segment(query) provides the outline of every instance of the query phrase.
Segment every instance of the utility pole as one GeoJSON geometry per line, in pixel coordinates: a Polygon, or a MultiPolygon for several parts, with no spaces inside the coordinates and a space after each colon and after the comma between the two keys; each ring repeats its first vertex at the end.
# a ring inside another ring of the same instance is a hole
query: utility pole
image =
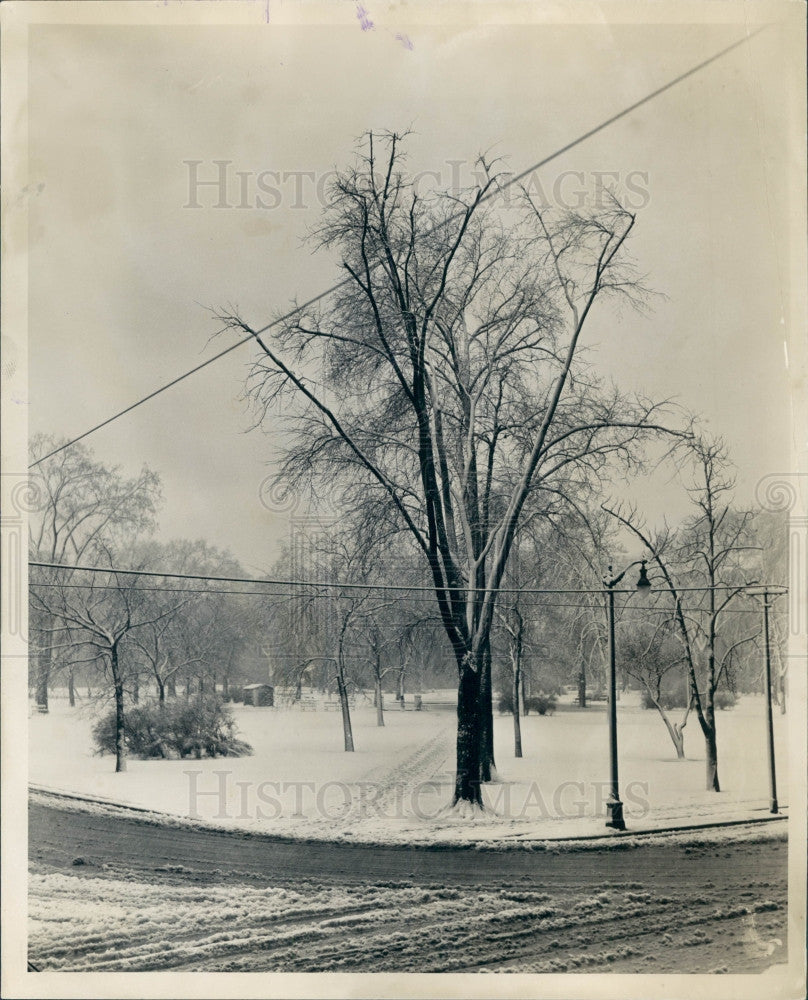
{"type": "Polygon", "coordinates": [[[772,692],[771,657],[769,627],[769,593],[766,589],[763,594],[763,614],[765,665],[766,707],[767,739],[770,794],[770,813],[775,814],[779,813],[777,796],[772,707],[772,692]]]}

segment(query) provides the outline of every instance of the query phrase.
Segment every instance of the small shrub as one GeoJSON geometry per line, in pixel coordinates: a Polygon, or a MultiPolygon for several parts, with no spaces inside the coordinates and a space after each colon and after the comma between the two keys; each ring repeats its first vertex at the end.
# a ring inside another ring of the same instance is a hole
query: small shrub
{"type": "MultiPolygon", "coordinates": [[[[661,707],[666,710],[686,707],[689,699],[689,684],[686,678],[680,678],[675,683],[667,682],[663,687],[660,698],[661,707]]],[[[715,692],[714,703],[716,709],[732,709],[738,700],[736,694],[728,689],[723,688],[715,692]]],[[[656,708],[647,689],[643,688],[642,693],[642,707],[646,709],[656,708]]]]}
{"type": "MultiPolygon", "coordinates": [[[[554,694],[547,694],[541,693],[537,695],[525,698],[524,709],[525,715],[534,712],[540,715],[552,714],[556,707],[557,702],[554,694]]],[[[505,714],[513,714],[513,699],[511,691],[500,694],[497,704],[498,712],[505,714]]]]}
{"type": "Polygon", "coordinates": [[[513,698],[511,690],[500,694],[497,704],[498,712],[505,714],[513,714],[513,698]]]}
{"type": "Polygon", "coordinates": [[[733,708],[737,702],[737,695],[732,691],[725,689],[721,689],[715,693],[714,702],[716,708],[724,710],[733,708]]]}
{"type": "MultiPolygon", "coordinates": [[[[142,759],[195,757],[244,756],[252,753],[252,746],[237,738],[235,723],[230,712],[218,698],[200,696],[186,702],[152,703],[133,707],[126,711],[124,718],[124,738],[128,753],[142,759]]],[[[116,717],[114,708],[100,718],[93,727],[93,741],[98,754],[115,754],[116,717]]]]}
{"type": "Polygon", "coordinates": [[[525,709],[526,713],[533,711],[542,716],[547,715],[552,715],[555,710],[557,702],[554,694],[541,694],[529,697],[525,701],[525,709]]]}
{"type": "MultiPolygon", "coordinates": [[[[671,670],[663,679],[659,701],[662,708],[666,710],[678,708],[686,708],[690,697],[689,679],[684,673],[678,671],[674,674],[671,670]]],[[[643,685],[642,692],[642,708],[647,709],[656,708],[647,689],[643,685]]]]}

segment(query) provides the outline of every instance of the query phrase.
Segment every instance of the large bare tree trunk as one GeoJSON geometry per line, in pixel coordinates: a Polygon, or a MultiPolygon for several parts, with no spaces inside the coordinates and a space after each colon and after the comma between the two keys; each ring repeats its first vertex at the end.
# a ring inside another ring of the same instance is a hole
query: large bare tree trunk
{"type": "Polygon", "coordinates": [[[463,802],[483,808],[480,782],[481,740],[479,702],[480,688],[480,669],[472,669],[470,663],[462,664],[458,690],[457,719],[457,767],[453,805],[463,802]]]}
{"type": "Polygon", "coordinates": [[[75,707],[75,694],[74,671],[72,667],[68,669],[68,690],[69,704],[70,708],[75,707]]]}
{"type": "Polygon", "coordinates": [[[706,749],[706,789],[718,792],[720,791],[720,785],[718,776],[717,753],[717,743],[714,731],[705,737],[706,749]]]}
{"type": "Polygon", "coordinates": [[[714,709],[711,703],[712,699],[708,694],[709,700],[702,717],[699,719],[705,740],[706,758],[706,789],[720,793],[720,786],[718,774],[717,747],[717,737],[715,725],[714,709]]]}

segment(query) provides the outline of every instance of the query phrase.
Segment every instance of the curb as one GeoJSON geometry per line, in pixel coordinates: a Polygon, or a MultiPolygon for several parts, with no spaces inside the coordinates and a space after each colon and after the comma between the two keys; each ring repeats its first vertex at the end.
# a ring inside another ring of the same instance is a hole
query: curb
{"type": "MultiPolygon", "coordinates": [[[[610,840],[619,839],[625,836],[636,837],[711,829],[744,825],[757,825],[789,819],[785,812],[761,817],[752,817],[745,819],[721,820],[696,824],[663,827],[648,829],[615,831],[611,833],[548,838],[543,839],[562,842],[570,840],[579,841],[610,840]]],[[[525,836],[520,833],[513,836],[525,836]]]]}
{"type": "Polygon", "coordinates": [[[82,795],[35,784],[28,784],[29,792],[75,801],[106,806],[125,811],[177,821],[182,828],[194,828],[226,835],[265,839],[285,843],[305,843],[332,844],[336,847],[355,847],[428,850],[507,850],[512,847],[517,849],[539,843],[562,844],[569,843],[616,842],[626,838],[650,838],[661,835],[746,826],[758,826],[789,819],[787,812],[763,816],[639,830],[614,831],[610,833],[528,838],[529,834],[512,834],[510,844],[503,844],[505,836],[493,847],[489,848],[485,841],[416,843],[338,840],[314,837],[298,837],[218,826],[201,821],[196,822],[180,815],[128,804],[97,796],[82,795]]]}

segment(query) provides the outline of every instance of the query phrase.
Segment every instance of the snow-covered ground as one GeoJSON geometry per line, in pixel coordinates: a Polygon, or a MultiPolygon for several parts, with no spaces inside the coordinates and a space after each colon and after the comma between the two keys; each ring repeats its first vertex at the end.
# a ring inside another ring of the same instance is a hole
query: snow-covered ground
{"type": "Polygon", "coordinates": [[[199,873],[156,872],[150,882],[105,868],[79,876],[49,869],[31,874],[29,955],[41,970],[89,971],[298,972],[492,972],[755,973],[786,958],[785,885],[734,884],[719,850],[708,851],[720,888],[711,879],[693,900],[690,880],[676,877],[660,886],[654,881],[614,881],[591,867],[578,883],[548,877],[543,884],[500,876],[498,886],[392,883],[341,885],[251,885],[241,875],[207,882],[199,873]]]}
{"type": "MultiPolygon", "coordinates": [[[[529,716],[522,720],[523,759],[513,758],[513,723],[509,716],[495,717],[495,748],[499,781],[483,788],[488,813],[471,821],[442,811],[452,796],[455,725],[449,691],[425,695],[427,711],[400,711],[391,698],[383,729],[377,726],[373,706],[361,704],[353,710],[355,753],[343,752],[341,717],[337,711],[233,707],[240,734],[255,748],[253,756],[199,761],[129,761],[126,773],[115,774],[113,758],[93,756],[90,735],[94,709],[89,705],[71,710],[63,699],[53,699],[50,714],[29,716],[29,780],[33,785],[107,799],[210,823],[289,836],[375,841],[445,841],[506,842],[603,834],[608,775],[607,717],[603,705],[582,711],[563,704],[553,716],[529,716]]],[[[768,786],[763,698],[743,697],[733,710],[718,713],[720,795],[705,791],[704,745],[696,719],[692,715],[685,733],[686,760],[679,762],[658,714],[640,708],[636,693],[622,696],[618,709],[620,782],[627,826],[632,833],[655,828],[767,816],[768,786]]],[[[774,716],[778,787],[787,787],[786,718],[774,716]]]]}

